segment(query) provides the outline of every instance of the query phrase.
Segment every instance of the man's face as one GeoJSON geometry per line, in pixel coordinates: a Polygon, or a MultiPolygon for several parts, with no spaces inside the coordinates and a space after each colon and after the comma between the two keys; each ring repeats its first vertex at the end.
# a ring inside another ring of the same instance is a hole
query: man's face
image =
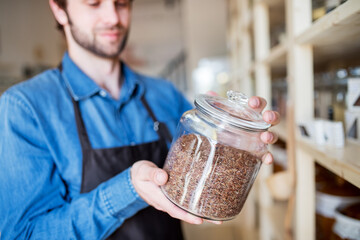
{"type": "Polygon", "coordinates": [[[121,52],[124,48],[127,40],[129,30],[131,13],[131,0],[68,0],[67,11],[69,31],[71,35],[66,37],[72,37],[75,43],[76,47],[81,47],[89,51],[98,56],[109,58],[118,57],[121,52]]]}

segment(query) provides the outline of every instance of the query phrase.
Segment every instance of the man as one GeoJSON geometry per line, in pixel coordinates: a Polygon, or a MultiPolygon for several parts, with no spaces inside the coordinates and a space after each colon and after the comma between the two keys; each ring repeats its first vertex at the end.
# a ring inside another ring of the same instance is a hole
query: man
{"type": "MultiPolygon", "coordinates": [[[[182,113],[192,107],[182,95],[168,82],[143,76],[134,72],[124,64],[119,62],[118,57],[125,45],[129,30],[131,13],[131,0],[49,0],[50,7],[59,25],[63,27],[68,47],[59,68],[49,70],[6,91],[0,99],[0,229],[2,239],[161,239],[183,239],[179,219],[199,225],[203,220],[178,208],[168,201],[158,188],[167,182],[167,173],[160,169],[167,153],[169,142],[182,113]]],[[[248,104],[260,112],[267,104],[262,98],[252,97],[248,104]]],[[[262,115],[267,122],[277,124],[279,118],[276,112],[268,111],[262,115]]],[[[262,135],[262,140],[268,144],[277,140],[274,134],[267,132],[262,135]]],[[[273,160],[271,154],[267,154],[263,160],[269,163],[273,160]]]]}

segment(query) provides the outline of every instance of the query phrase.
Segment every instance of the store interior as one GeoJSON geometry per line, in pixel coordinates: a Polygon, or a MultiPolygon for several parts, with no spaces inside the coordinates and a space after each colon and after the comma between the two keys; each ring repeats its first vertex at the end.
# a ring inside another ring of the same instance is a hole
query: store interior
{"type": "MultiPolygon", "coordinates": [[[[269,129],[278,135],[279,141],[269,148],[275,160],[271,166],[263,164],[241,213],[235,218],[218,225],[207,222],[201,225],[183,224],[186,239],[231,240],[239,239],[254,240],[270,240],[295,239],[299,240],[360,239],[360,233],[352,230],[360,228],[360,0],[134,0],[131,31],[127,46],[120,58],[135,70],[145,74],[170,80],[192,102],[197,94],[213,91],[224,97],[228,89],[240,91],[250,96],[257,95],[266,99],[268,103],[267,109],[279,111],[282,123],[269,129]]],[[[26,80],[46,69],[57,67],[66,48],[64,38],[56,28],[56,24],[47,3],[40,0],[24,1],[0,0],[0,93],[15,84],[26,80]]]]}

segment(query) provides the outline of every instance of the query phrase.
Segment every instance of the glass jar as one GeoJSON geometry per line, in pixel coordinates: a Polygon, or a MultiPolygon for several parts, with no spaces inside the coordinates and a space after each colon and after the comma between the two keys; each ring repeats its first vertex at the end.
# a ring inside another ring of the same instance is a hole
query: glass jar
{"type": "Polygon", "coordinates": [[[242,93],[227,91],[228,99],[217,96],[200,95],[195,98],[195,109],[185,112],[180,120],[177,131],[165,162],[164,169],[169,175],[168,182],[161,188],[169,200],[181,208],[193,214],[206,219],[217,220],[229,220],[239,214],[256,177],[262,163],[261,158],[267,151],[267,145],[261,141],[260,134],[268,129],[271,125],[263,121],[261,114],[248,107],[248,98],[242,93]]]}

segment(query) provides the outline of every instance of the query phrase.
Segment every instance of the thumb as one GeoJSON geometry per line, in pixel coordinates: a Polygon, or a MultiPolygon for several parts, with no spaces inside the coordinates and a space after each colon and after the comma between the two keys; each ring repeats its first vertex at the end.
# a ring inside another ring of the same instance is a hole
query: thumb
{"type": "Polygon", "coordinates": [[[167,182],[168,178],[168,177],[167,173],[163,170],[161,169],[157,169],[155,173],[154,172],[154,177],[153,182],[154,182],[158,185],[163,185],[167,182]]]}
{"type": "Polygon", "coordinates": [[[132,168],[133,173],[135,178],[145,181],[151,181],[158,185],[164,185],[167,181],[168,177],[167,172],[159,168],[153,163],[149,161],[143,161],[139,161],[134,164],[132,168]]]}

